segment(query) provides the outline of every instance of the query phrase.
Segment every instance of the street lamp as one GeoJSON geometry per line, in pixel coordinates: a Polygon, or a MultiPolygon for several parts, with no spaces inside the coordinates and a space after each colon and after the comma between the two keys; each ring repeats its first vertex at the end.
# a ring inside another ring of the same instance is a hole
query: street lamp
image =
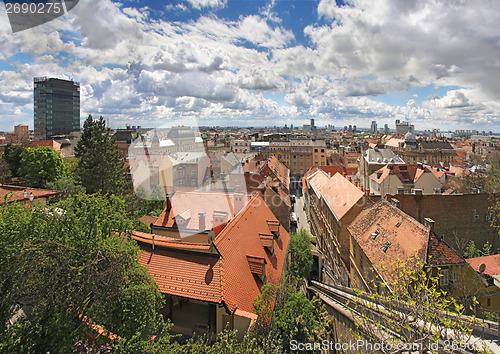
{"type": "Polygon", "coordinates": [[[26,199],[28,197],[28,193],[27,190],[25,190],[22,192],[23,198],[24,199],[26,199]]]}
{"type": "Polygon", "coordinates": [[[32,202],[34,198],[34,196],[32,192],[31,192],[29,196],[30,203],[31,202],[32,202]]]}

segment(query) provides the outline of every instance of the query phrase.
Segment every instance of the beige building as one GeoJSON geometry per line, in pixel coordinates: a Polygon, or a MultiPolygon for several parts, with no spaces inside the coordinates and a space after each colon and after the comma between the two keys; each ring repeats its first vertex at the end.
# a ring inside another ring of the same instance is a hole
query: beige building
{"type": "Polygon", "coordinates": [[[409,193],[413,189],[419,190],[424,194],[429,194],[440,193],[443,185],[430,169],[422,165],[410,164],[388,164],[375,172],[369,176],[369,189],[371,194],[384,196],[387,194],[397,194],[400,188],[409,193]]]}

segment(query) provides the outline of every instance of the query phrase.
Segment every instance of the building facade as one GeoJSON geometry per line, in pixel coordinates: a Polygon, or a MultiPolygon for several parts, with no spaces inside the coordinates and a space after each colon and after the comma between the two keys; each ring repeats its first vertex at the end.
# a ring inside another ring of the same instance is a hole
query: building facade
{"type": "Polygon", "coordinates": [[[45,140],[50,139],[54,136],[67,135],[71,132],[80,131],[80,85],[76,82],[54,78],[34,78],[34,118],[35,140],[45,140]]]}

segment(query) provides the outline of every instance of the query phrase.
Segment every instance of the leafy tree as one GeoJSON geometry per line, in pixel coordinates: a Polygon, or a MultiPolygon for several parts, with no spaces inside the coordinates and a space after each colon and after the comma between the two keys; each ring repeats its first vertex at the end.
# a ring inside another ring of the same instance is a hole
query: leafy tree
{"type": "MultiPolygon", "coordinates": [[[[397,260],[389,265],[381,265],[382,269],[391,269],[393,276],[389,289],[385,287],[385,283],[380,284],[384,289],[381,295],[367,291],[357,290],[357,297],[352,298],[352,315],[358,320],[356,333],[358,337],[362,336],[372,342],[384,342],[395,346],[401,343],[420,343],[424,349],[441,340],[448,339],[450,335],[454,335],[453,340],[459,342],[470,338],[475,318],[464,315],[469,309],[439,288],[439,276],[433,276],[430,268],[425,268],[421,261],[411,258],[406,261],[397,260]]],[[[477,302],[474,297],[470,306],[474,307],[477,302]]],[[[371,280],[375,288],[376,279],[371,280]]]]}
{"type": "Polygon", "coordinates": [[[467,245],[464,252],[464,258],[473,258],[477,257],[488,256],[494,254],[491,243],[487,242],[484,244],[482,249],[478,249],[473,240],[471,240],[467,245]]]}
{"type": "Polygon", "coordinates": [[[94,193],[99,192],[119,195],[124,193],[130,184],[127,178],[121,153],[118,150],[110,133],[110,129],[106,127],[105,121],[102,116],[97,120],[92,119],[91,115],[87,119],[84,123],[82,136],[75,148],[75,156],[79,159],[76,171],[77,177],[80,182],[88,193],[94,193]]]}
{"type": "Polygon", "coordinates": [[[4,153],[3,157],[7,163],[9,167],[12,177],[19,177],[18,171],[21,166],[21,154],[24,149],[22,146],[16,145],[7,144],[4,148],[4,153]]]}
{"type": "Polygon", "coordinates": [[[151,335],[160,333],[163,325],[159,311],[163,305],[163,299],[156,285],[147,272],[137,261],[139,247],[125,235],[131,224],[126,215],[123,201],[113,196],[104,197],[97,194],[91,195],[78,194],[70,197],[56,206],[26,209],[18,203],[0,204],[0,307],[0,352],[73,352],[75,343],[79,340],[98,337],[89,324],[94,323],[121,337],[127,345],[145,348],[151,335]],[[27,313],[11,326],[5,325],[20,307],[27,313]]]}
{"type": "Polygon", "coordinates": [[[37,187],[44,187],[47,183],[52,182],[64,176],[66,171],[66,167],[60,154],[51,147],[43,146],[42,147],[25,149],[21,154],[21,166],[19,170],[19,175],[25,178],[30,186],[37,187]]]}
{"type": "Polygon", "coordinates": [[[309,277],[309,276],[313,262],[313,258],[311,248],[311,243],[309,233],[303,228],[301,228],[298,233],[291,234],[289,246],[290,260],[290,270],[292,275],[299,278],[305,278],[309,277]]]}
{"type": "Polygon", "coordinates": [[[0,159],[0,184],[4,184],[11,176],[11,172],[9,168],[9,166],[7,162],[3,156],[1,156],[0,159]]]}

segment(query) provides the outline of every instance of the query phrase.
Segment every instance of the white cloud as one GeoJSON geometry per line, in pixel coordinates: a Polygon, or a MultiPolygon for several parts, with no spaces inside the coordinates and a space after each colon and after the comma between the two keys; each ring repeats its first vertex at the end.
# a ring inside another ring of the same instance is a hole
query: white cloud
{"type": "Polygon", "coordinates": [[[192,7],[198,10],[209,8],[221,8],[227,6],[227,0],[186,0],[192,7]]]}

